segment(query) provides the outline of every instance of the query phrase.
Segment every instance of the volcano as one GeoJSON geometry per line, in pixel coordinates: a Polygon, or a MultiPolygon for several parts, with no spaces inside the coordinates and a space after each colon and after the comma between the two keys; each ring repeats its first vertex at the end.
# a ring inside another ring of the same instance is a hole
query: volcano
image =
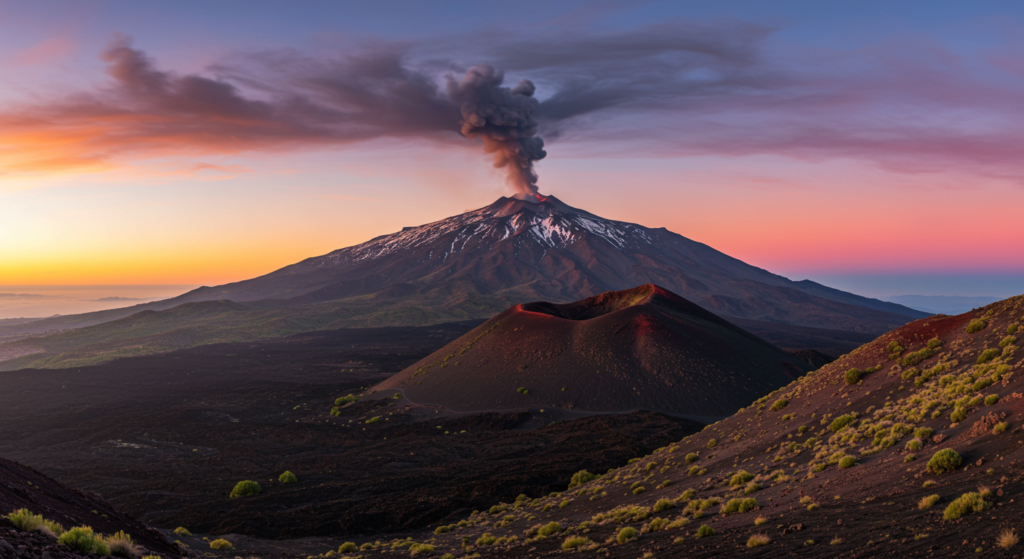
{"type": "Polygon", "coordinates": [[[175,298],[126,308],[36,321],[0,328],[0,341],[47,333],[44,337],[0,343],[0,368],[75,366],[84,358],[93,363],[124,355],[136,355],[210,343],[254,340],[316,330],[352,327],[417,326],[489,318],[515,304],[539,300],[566,303],[609,291],[619,291],[646,284],[657,284],[785,349],[816,349],[834,357],[847,352],[878,335],[927,314],[900,305],[862,297],[808,281],[794,281],[753,266],[670,231],[602,218],[549,196],[543,199],[501,198],[489,206],[421,226],[412,227],[297,263],[257,278],[216,287],[202,287],[175,298]],[[235,302],[228,313],[224,300],[235,302]]]}
{"type": "Polygon", "coordinates": [[[620,412],[641,409],[689,417],[720,418],[731,414],[754,399],[785,385],[804,373],[808,366],[768,343],[663,288],[650,284],[628,290],[606,293],[567,304],[540,302],[515,305],[424,359],[379,384],[370,391],[390,395],[399,390],[411,403],[435,405],[462,412],[552,407],[592,412],[620,412]]]}
{"type": "Polygon", "coordinates": [[[541,201],[503,197],[487,207],[418,227],[413,227],[304,261],[258,278],[213,288],[203,287],[177,298],[179,302],[228,299],[238,302],[279,299],[298,304],[370,296],[384,305],[399,299],[405,303],[460,307],[479,317],[479,310],[539,299],[567,302],[608,291],[627,289],[649,283],[660,285],[721,316],[802,326],[870,333],[882,333],[926,314],[899,305],[857,296],[808,281],[795,282],[750,265],[670,231],[605,219],[568,205],[551,195],[541,201]]]}

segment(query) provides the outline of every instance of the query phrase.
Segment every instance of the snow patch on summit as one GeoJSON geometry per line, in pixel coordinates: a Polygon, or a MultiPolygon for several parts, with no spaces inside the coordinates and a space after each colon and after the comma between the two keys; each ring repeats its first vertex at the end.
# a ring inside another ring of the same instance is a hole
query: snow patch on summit
{"type": "Polygon", "coordinates": [[[514,238],[518,241],[528,240],[539,244],[545,253],[550,249],[567,247],[589,236],[597,236],[621,250],[640,244],[653,244],[654,240],[647,228],[633,224],[608,220],[583,212],[548,211],[544,213],[528,209],[524,209],[510,215],[493,211],[488,207],[417,227],[406,228],[396,233],[379,237],[358,245],[337,250],[327,255],[309,260],[306,264],[312,267],[332,266],[376,259],[430,245],[431,249],[426,259],[444,262],[452,255],[473,249],[486,241],[487,247],[514,238]]]}

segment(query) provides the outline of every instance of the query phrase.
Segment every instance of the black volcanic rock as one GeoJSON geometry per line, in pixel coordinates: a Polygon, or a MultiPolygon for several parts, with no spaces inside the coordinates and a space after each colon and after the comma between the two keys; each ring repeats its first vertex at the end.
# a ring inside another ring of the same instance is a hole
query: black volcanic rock
{"type": "Polygon", "coordinates": [[[461,412],[553,407],[594,412],[619,412],[640,409],[695,417],[724,417],[769,392],[792,381],[809,369],[807,364],[692,303],[655,285],[647,285],[624,291],[611,292],[562,306],[544,302],[515,305],[424,359],[372,388],[389,396],[398,389],[413,403],[435,405],[461,412]]]}

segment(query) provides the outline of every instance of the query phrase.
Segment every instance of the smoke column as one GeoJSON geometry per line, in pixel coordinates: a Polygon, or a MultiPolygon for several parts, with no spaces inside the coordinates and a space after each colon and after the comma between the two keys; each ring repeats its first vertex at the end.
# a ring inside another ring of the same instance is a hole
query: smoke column
{"type": "Polygon", "coordinates": [[[533,96],[536,87],[530,80],[523,80],[514,87],[503,87],[504,73],[488,65],[479,65],[471,68],[458,83],[452,76],[448,76],[448,92],[451,99],[460,104],[462,119],[461,133],[468,138],[482,138],[486,153],[494,153],[494,167],[507,169],[510,182],[518,193],[539,198],[537,183],[538,177],[534,169],[534,162],[546,157],[542,138],[536,136],[538,122],[531,116],[540,104],[533,96]]]}

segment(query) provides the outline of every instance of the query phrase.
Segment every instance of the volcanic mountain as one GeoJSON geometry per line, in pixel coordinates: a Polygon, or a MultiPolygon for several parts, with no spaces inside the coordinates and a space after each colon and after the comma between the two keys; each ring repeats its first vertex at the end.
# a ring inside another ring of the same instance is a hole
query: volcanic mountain
{"type": "Polygon", "coordinates": [[[424,359],[375,386],[371,391],[390,395],[399,390],[411,403],[436,405],[462,412],[552,407],[593,412],[617,412],[641,409],[693,417],[725,417],[763,394],[784,385],[803,374],[808,366],[764,341],[663,288],[650,284],[628,290],[606,293],[569,304],[539,302],[515,305],[424,359]]]}
{"type": "Polygon", "coordinates": [[[244,341],[316,330],[349,327],[422,325],[486,318],[523,301],[546,300],[561,303],[650,283],[660,285],[786,349],[816,349],[837,357],[880,334],[926,314],[899,305],[854,295],[805,280],[793,281],[750,265],[670,231],[606,219],[568,205],[551,196],[543,201],[501,198],[487,207],[377,238],[294,264],[258,278],[216,287],[203,287],[175,298],[121,309],[0,326],[0,353],[0,360],[10,360],[3,367],[60,367],[96,362],[118,356],[160,351],[206,343],[244,341]],[[12,340],[45,333],[47,337],[17,342],[12,340]]]}

